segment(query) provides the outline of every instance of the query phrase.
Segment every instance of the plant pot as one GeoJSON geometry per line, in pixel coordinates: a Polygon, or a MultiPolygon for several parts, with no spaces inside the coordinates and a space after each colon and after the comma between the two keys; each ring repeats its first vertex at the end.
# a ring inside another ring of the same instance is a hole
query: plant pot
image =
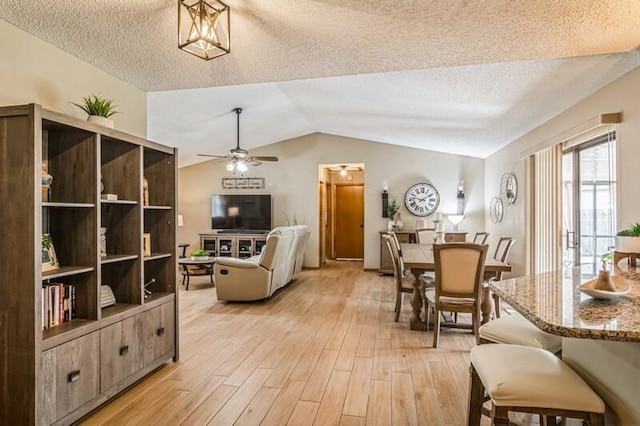
{"type": "Polygon", "coordinates": [[[634,237],[616,236],[616,240],[615,249],[617,252],[626,253],[640,253],[640,237],[634,237]]]}
{"type": "Polygon", "coordinates": [[[209,256],[191,256],[191,260],[194,261],[207,261],[209,260],[209,256]]]}
{"type": "Polygon", "coordinates": [[[101,125],[101,126],[113,129],[114,127],[114,121],[108,118],[101,116],[94,115],[90,115],[87,117],[87,121],[96,124],[101,125]]]}

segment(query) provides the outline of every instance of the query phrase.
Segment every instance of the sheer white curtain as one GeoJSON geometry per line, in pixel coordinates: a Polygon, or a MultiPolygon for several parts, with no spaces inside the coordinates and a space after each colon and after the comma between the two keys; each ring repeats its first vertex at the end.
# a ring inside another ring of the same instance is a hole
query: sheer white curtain
{"type": "Polygon", "coordinates": [[[530,233],[531,240],[530,263],[534,273],[547,272],[561,268],[562,254],[562,228],[561,224],[562,202],[561,190],[562,156],[561,146],[558,144],[542,150],[528,157],[531,184],[529,194],[531,210],[530,233]]]}

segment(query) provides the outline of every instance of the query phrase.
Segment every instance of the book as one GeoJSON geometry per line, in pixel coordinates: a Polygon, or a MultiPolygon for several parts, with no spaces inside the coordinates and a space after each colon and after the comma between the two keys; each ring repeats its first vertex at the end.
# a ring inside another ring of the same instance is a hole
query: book
{"type": "Polygon", "coordinates": [[[71,285],[71,318],[74,319],[76,318],[76,289],[75,285],[71,285]]]}

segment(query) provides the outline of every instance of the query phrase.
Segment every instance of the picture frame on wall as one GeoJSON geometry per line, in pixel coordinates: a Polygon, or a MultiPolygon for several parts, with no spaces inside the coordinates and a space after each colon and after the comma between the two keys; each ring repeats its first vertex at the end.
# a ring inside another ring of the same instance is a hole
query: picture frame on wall
{"type": "Polygon", "coordinates": [[[52,238],[50,234],[42,234],[42,272],[54,270],[60,267],[58,259],[56,255],[54,247],[52,238]]]}

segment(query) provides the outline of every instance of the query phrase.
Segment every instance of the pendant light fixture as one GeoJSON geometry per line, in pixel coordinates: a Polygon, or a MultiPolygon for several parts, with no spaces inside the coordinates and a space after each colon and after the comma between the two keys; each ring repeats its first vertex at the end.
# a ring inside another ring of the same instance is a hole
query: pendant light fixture
{"type": "Polygon", "coordinates": [[[187,52],[206,60],[210,60],[230,52],[230,7],[219,0],[178,0],[178,22],[179,48],[187,52]]]}

